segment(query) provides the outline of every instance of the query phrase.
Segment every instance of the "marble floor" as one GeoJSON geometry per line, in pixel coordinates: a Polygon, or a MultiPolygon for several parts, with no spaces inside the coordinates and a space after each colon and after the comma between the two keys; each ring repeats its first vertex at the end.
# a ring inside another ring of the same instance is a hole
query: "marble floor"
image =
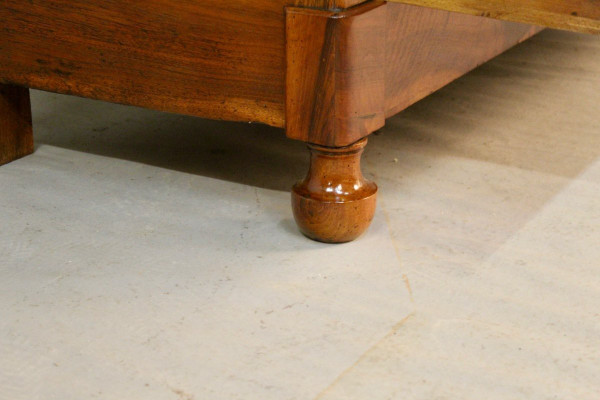
{"type": "Polygon", "coordinates": [[[281,130],[258,125],[210,121],[35,91],[32,95],[37,152],[0,169],[0,399],[174,399],[189,400],[256,399],[267,400],[600,399],[600,37],[546,30],[387,121],[387,127],[371,137],[363,162],[364,173],[380,186],[378,210],[371,229],[356,242],[329,246],[307,240],[294,227],[289,204],[289,187],[307,171],[307,153],[302,143],[287,140],[281,130]]]}

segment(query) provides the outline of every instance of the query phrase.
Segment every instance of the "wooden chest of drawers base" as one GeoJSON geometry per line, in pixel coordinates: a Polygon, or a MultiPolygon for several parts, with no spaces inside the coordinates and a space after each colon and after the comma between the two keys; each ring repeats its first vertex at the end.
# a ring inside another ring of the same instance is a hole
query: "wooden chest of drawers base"
{"type": "Polygon", "coordinates": [[[362,234],[374,215],[377,185],[364,179],[360,170],[360,156],[370,134],[384,126],[384,120],[542,29],[534,26],[404,4],[351,0],[277,0],[273,1],[209,0],[201,2],[189,0],[37,0],[29,2],[6,0],[0,6],[0,138],[0,165],[33,152],[33,138],[28,87],[206,118],[257,122],[284,128],[288,137],[308,143],[312,155],[308,177],[294,186],[292,197],[293,211],[302,232],[314,239],[329,242],[346,242],[362,234]]]}

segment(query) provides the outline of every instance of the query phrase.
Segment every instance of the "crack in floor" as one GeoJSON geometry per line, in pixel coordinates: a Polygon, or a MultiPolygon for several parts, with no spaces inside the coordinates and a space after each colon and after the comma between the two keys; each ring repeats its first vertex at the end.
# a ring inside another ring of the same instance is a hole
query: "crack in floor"
{"type": "Polygon", "coordinates": [[[329,391],[333,388],[348,374],[363,361],[380,346],[380,344],[384,342],[397,333],[400,329],[409,319],[415,315],[415,312],[413,312],[395,324],[387,334],[370,347],[351,365],[347,368],[329,385],[316,396],[313,400],[320,400],[324,398],[329,391]]]}

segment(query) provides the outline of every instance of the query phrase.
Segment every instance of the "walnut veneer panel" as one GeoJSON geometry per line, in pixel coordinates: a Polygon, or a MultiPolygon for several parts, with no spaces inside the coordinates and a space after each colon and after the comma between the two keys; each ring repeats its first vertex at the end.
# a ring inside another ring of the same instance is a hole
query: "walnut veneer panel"
{"type": "MultiPolygon", "coordinates": [[[[356,5],[360,0],[136,0],[4,0],[0,5],[0,83],[11,84],[208,118],[261,122],[280,127],[285,125],[285,82],[286,78],[285,5],[294,4],[321,10],[356,5]]],[[[337,110],[350,110],[349,115],[337,115],[340,122],[349,121],[352,125],[339,124],[339,131],[346,130],[349,134],[341,141],[329,138],[314,140],[323,144],[338,144],[357,140],[382,124],[373,90],[380,82],[372,60],[380,59],[385,72],[385,109],[388,116],[428,94],[531,34],[533,29],[525,26],[414,6],[389,3],[387,23],[377,10],[341,22],[338,13],[329,14],[328,21],[342,34],[336,40],[337,48],[357,49],[334,55],[340,68],[337,88],[349,90],[344,96],[338,96],[337,110]],[[356,124],[375,114],[379,122],[371,124],[356,124]],[[363,100],[368,100],[367,107],[354,107],[363,100]],[[365,38],[374,43],[364,47],[365,38]],[[386,54],[376,54],[380,46],[386,54]],[[356,73],[346,74],[352,68],[356,73]]],[[[347,15],[371,6],[366,3],[341,13],[347,15]]]]}
{"type": "Polygon", "coordinates": [[[542,29],[534,26],[473,16],[464,14],[402,4],[389,3],[387,7],[387,20],[385,90],[386,117],[391,116],[430,94],[476,67],[531,36],[542,29]]]}
{"type": "Polygon", "coordinates": [[[284,1],[201,0],[2,0],[0,7],[0,81],[40,89],[179,113],[222,119],[262,122],[277,126],[284,126],[284,69],[285,58],[284,1]]]}

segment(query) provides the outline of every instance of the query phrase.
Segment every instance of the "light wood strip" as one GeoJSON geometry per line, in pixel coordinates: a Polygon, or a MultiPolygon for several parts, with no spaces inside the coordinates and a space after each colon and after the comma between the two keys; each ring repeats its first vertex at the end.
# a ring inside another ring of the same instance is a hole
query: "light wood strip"
{"type": "Polygon", "coordinates": [[[410,4],[492,18],[525,23],[560,29],[589,33],[600,34],[600,2],[596,0],[389,0],[390,2],[410,4]]]}

